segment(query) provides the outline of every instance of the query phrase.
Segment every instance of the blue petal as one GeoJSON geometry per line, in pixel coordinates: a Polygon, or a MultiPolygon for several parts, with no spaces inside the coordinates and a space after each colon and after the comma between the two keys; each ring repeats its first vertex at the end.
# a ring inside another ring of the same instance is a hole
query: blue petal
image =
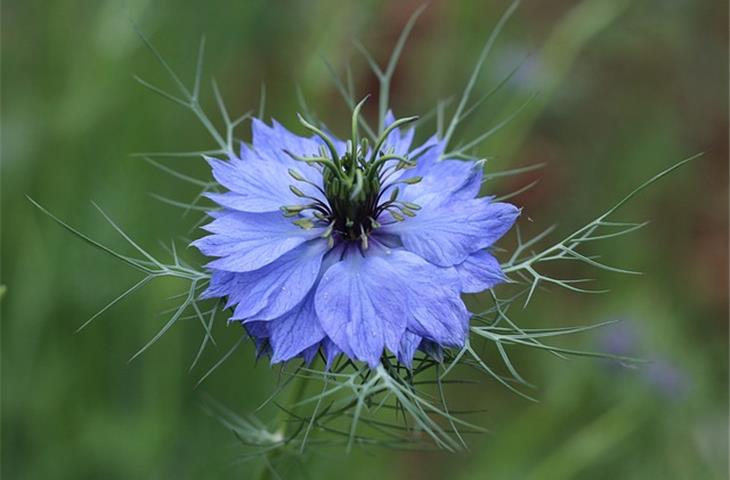
{"type": "MultiPolygon", "coordinates": [[[[211,272],[210,281],[208,287],[201,295],[201,299],[219,298],[229,295],[231,291],[231,282],[234,277],[235,273],[217,270],[211,272]]],[[[228,308],[230,304],[225,307],[228,308]]]]}
{"type": "Polygon", "coordinates": [[[315,344],[302,351],[300,356],[301,356],[303,360],[305,365],[308,366],[311,364],[319,350],[319,345],[315,344]]]}
{"type": "MultiPolygon", "coordinates": [[[[320,146],[326,146],[323,140],[317,136],[306,137],[302,137],[294,134],[289,131],[282,125],[275,120],[272,120],[273,128],[286,143],[288,149],[296,153],[298,149],[302,149],[308,155],[318,155],[320,146]],[[317,148],[313,150],[312,143],[313,141],[317,148]]],[[[332,142],[340,156],[344,154],[346,150],[346,143],[340,140],[324,129],[324,131],[332,142]]]]}
{"type": "Polygon", "coordinates": [[[321,185],[321,175],[318,170],[300,165],[289,166],[279,162],[265,161],[251,155],[247,155],[244,160],[225,161],[209,157],[205,158],[211,166],[214,178],[221,185],[231,191],[224,193],[207,193],[207,197],[224,207],[247,212],[272,212],[279,211],[280,207],[287,205],[301,204],[302,199],[293,194],[289,187],[293,183],[306,194],[320,199],[321,195],[314,186],[301,182],[296,182],[288,173],[288,168],[297,168],[300,174],[309,173],[311,181],[321,185]]]}
{"type": "Polygon", "coordinates": [[[405,330],[408,312],[406,301],[408,294],[407,285],[399,279],[398,265],[383,256],[371,256],[365,257],[355,248],[351,248],[340,262],[331,267],[324,275],[316,292],[315,301],[316,311],[323,328],[331,340],[351,358],[364,361],[372,367],[377,365],[385,347],[394,352],[398,351],[401,336],[405,330]]]}
{"type": "Polygon", "coordinates": [[[465,341],[469,318],[469,314],[460,296],[461,281],[455,269],[439,267],[428,262],[419,256],[404,250],[391,250],[387,255],[388,260],[397,271],[397,277],[391,278],[389,283],[380,286],[387,289],[397,282],[403,284],[400,288],[403,293],[403,301],[407,303],[409,312],[407,328],[409,332],[434,341],[442,345],[461,346],[465,341]]]}
{"type": "Polygon", "coordinates": [[[501,269],[499,261],[486,250],[482,250],[472,254],[462,263],[455,267],[461,278],[462,292],[469,293],[477,293],[491,288],[505,281],[505,276],[501,269]]]}
{"type": "Polygon", "coordinates": [[[244,325],[245,329],[249,335],[257,341],[267,341],[269,334],[267,324],[267,322],[251,322],[244,325]]]}
{"type": "Polygon", "coordinates": [[[460,279],[455,269],[438,267],[405,250],[389,250],[372,246],[365,257],[354,247],[346,255],[342,262],[336,264],[327,271],[316,293],[315,306],[323,328],[329,337],[350,357],[368,362],[372,366],[377,365],[384,348],[398,354],[404,347],[401,342],[406,328],[412,333],[445,345],[461,346],[464,342],[470,316],[460,297],[460,279]]]}
{"type": "Polygon", "coordinates": [[[253,150],[261,159],[274,162],[277,161],[287,166],[298,163],[285,153],[285,149],[297,155],[306,156],[310,156],[317,155],[320,144],[312,139],[298,136],[290,132],[285,128],[279,124],[275,122],[271,128],[262,121],[258,119],[252,119],[252,142],[253,150]]]}
{"type": "MultiPolygon", "coordinates": [[[[301,199],[292,193],[289,187],[292,183],[306,194],[315,198],[323,199],[317,187],[322,187],[322,172],[317,168],[292,159],[285,151],[302,156],[318,155],[319,147],[323,144],[321,140],[297,136],[276,122],[270,127],[258,119],[252,121],[253,149],[241,144],[241,159],[233,158],[229,161],[206,157],[213,170],[213,175],[217,182],[230,191],[222,194],[212,193],[205,195],[224,207],[247,212],[274,212],[283,206],[301,203],[301,199]],[[289,169],[294,169],[311,183],[295,181],[288,173],[289,169]]],[[[344,143],[336,141],[337,147],[344,151],[344,143]]]]}
{"type": "Polygon", "coordinates": [[[325,358],[326,368],[330,368],[335,360],[339,355],[343,353],[341,349],[328,337],[326,337],[322,340],[321,345],[325,358]]]}
{"type": "Polygon", "coordinates": [[[406,331],[402,337],[397,355],[398,361],[409,368],[411,368],[414,355],[422,340],[420,336],[408,331],[406,331]]]}
{"type": "Polygon", "coordinates": [[[488,197],[466,201],[455,201],[443,204],[429,204],[427,208],[418,211],[416,217],[385,225],[381,229],[382,233],[398,235],[406,248],[431,262],[441,266],[450,266],[462,263],[471,253],[490,246],[510,229],[520,212],[515,206],[505,203],[492,203],[488,197]]]}
{"type": "Polygon", "coordinates": [[[419,175],[425,173],[424,166],[432,164],[439,161],[444,152],[446,146],[444,142],[440,140],[436,135],[433,135],[421,145],[410,152],[410,156],[415,160],[417,160],[417,164],[415,168],[418,172],[420,168],[419,175]]]}
{"type": "Polygon", "coordinates": [[[295,357],[313,346],[317,347],[325,335],[319,323],[314,306],[314,296],[312,292],[298,305],[284,315],[268,322],[269,339],[273,352],[271,363],[283,362],[295,357]]]}
{"type": "Polygon", "coordinates": [[[314,284],[319,272],[323,257],[327,250],[326,240],[318,239],[300,246],[288,252],[269,264],[255,271],[229,273],[228,282],[224,284],[217,279],[204,294],[208,297],[213,296],[228,296],[228,306],[237,305],[230,320],[268,320],[276,318],[294,308],[305,296],[314,284]]]}
{"type": "MultiPolygon", "coordinates": [[[[330,250],[323,260],[320,252],[326,251],[326,241],[319,239],[305,246],[311,249],[307,252],[301,252],[302,246],[291,252],[292,257],[314,257],[321,260],[315,264],[317,268],[307,273],[307,277],[300,282],[294,281],[287,282],[286,286],[281,287],[274,292],[279,298],[271,305],[289,304],[293,298],[303,299],[298,304],[281,315],[266,322],[268,336],[272,352],[272,363],[283,362],[300,355],[307,359],[315,354],[319,345],[325,338],[325,334],[321,326],[314,307],[314,294],[316,290],[316,286],[326,271],[342,257],[343,246],[339,245],[330,250]],[[317,273],[315,282],[309,274],[312,272],[317,273]],[[313,282],[315,286],[311,288],[313,282]]],[[[272,311],[271,307],[266,307],[254,316],[255,320],[246,323],[260,324],[259,318],[270,318],[272,313],[277,313],[283,310],[272,311]]],[[[325,352],[329,362],[334,351],[325,352]]],[[[287,277],[286,265],[280,269],[287,277]]],[[[253,292],[254,301],[258,293],[253,292]]],[[[236,318],[237,310],[232,318],[236,318]]],[[[259,287],[253,286],[254,291],[259,287]]]]}
{"type": "Polygon", "coordinates": [[[268,339],[268,329],[265,322],[254,322],[245,325],[245,330],[254,342],[256,350],[256,357],[258,358],[271,353],[270,345],[268,339]]]}
{"type": "MultiPolygon", "coordinates": [[[[290,167],[302,164],[293,159],[283,151],[287,150],[299,156],[319,156],[319,149],[325,143],[317,137],[302,137],[292,133],[276,121],[272,122],[271,128],[259,119],[252,120],[253,148],[256,154],[265,160],[274,160],[282,163],[290,167]]],[[[341,156],[345,150],[345,143],[331,136],[330,137],[341,156]]]]}
{"type": "Polygon", "coordinates": [[[417,350],[421,351],[427,356],[439,363],[443,363],[443,347],[438,343],[420,336],[407,330],[401,339],[400,349],[397,354],[398,361],[407,367],[412,369],[413,360],[417,350]]]}
{"type": "Polygon", "coordinates": [[[416,166],[412,169],[405,170],[399,178],[419,176],[423,179],[418,183],[401,187],[403,191],[402,199],[420,204],[430,203],[433,199],[437,199],[441,202],[459,199],[471,199],[477,196],[480,190],[483,170],[481,163],[468,161],[441,159],[445,145],[434,136],[412,152],[409,156],[416,159],[416,166]]]}
{"type": "Polygon", "coordinates": [[[411,369],[416,350],[422,351],[423,353],[437,362],[443,363],[443,347],[434,341],[423,338],[407,330],[401,340],[401,347],[398,353],[398,361],[411,369]]]}
{"type": "MultiPolygon", "coordinates": [[[[389,133],[384,144],[384,149],[386,150],[393,149],[393,153],[397,155],[405,155],[408,153],[412,143],[414,135],[414,128],[409,128],[403,135],[400,128],[397,128],[389,133]]],[[[386,115],[384,123],[386,127],[390,126],[396,119],[391,111],[388,111],[386,115]]]]}
{"type": "Polygon", "coordinates": [[[403,190],[403,200],[419,204],[423,206],[448,202],[456,200],[467,200],[475,198],[478,194],[481,187],[482,167],[477,163],[458,160],[442,160],[436,162],[423,172],[416,171],[407,171],[407,176],[421,176],[422,180],[418,183],[406,186],[403,190]]]}
{"type": "Polygon", "coordinates": [[[443,348],[439,345],[427,339],[423,339],[419,346],[419,350],[423,351],[426,355],[430,357],[439,363],[443,362],[443,348]]]}
{"type": "Polygon", "coordinates": [[[280,212],[264,213],[249,213],[233,211],[225,211],[214,215],[217,219],[202,228],[214,234],[202,238],[192,243],[205,255],[220,258],[208,264],[208,268],[237,272],[251,271],[265,266],[308,240],[318,237],[324,232],[324,228],[303,229],[293,224],[291,218],[286,218],[280,212]]]}

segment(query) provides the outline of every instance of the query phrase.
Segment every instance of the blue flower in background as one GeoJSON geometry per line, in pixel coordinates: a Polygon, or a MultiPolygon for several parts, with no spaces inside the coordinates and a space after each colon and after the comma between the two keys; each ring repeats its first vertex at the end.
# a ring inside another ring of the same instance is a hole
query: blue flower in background
{"type": "Polygon", "coordinates": [[[646,358],[649,362],[645,365],[640,365],[635,369],[627,369],[621,363],[614,360],[607,360],[606,364],[613,373],[638,372],[638,377],[649,386],[656,393],[668,399],[675,401],[684,400],[691,389],[692,379],[688,371],[672,359],[652,351],[646,340],[637,327],[638,323],[630,317],[620,318],[621,322],[610,326],[599,333],[598,342],[602,350],[609,354],[633,357],[646,358]]]}
{"type": "Polygon", "coordinates": [[[418,147],[412,147],[414,131],[400,128],[415,118],[396,120],[389,114],[383,134],[371,144],[358,138],[356,125],[359,105],[353,116],[353,135],[347,143],[333,138],[301,119],[314,136],[309,138],[293,134],[276,122],[271,126],[254,119],[252,146],[243,145],[238,158],[220,159],[208,158],[215,180],[228,192],[208,194],[222,209],[210,212],[214,220],[203,228],[211,233],[193,243],[204,255],[217,258],[208,264],[212,276],[205,298],[226,298],[232,321],[241,321],[262,351],[270,352],[273,364],[301,356],[308,362],[321,350],[328,363],[339,354],[376,366],[387,349],[409,366],[417,349],[436,356],[443,346],[460,347],[466,340],[470,315],[460,294],[481,292],[505,280],[499,262],[486,250],[511,228],[520,210],[509,203],[494,202],[491,197],[477,197],[482,181],[482,164],[442,158],[446,145],[434,136],[418,147]]]}

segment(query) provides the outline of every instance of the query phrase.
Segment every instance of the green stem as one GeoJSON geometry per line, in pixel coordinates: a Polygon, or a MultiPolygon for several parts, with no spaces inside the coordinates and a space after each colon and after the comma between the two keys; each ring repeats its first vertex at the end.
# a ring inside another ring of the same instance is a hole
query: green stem
{"type": "Polygon", "coordinates": [[[386,79],[381,79],[381,82],[379,92],[379,111],[378,136],[384,131],[385,127],[385,117],[387,113],[389,101],[390,82],[390,78],[386,79]]]}
{"type": "MultiPolygon", "coordinates": [[[[257,478],[260,480],[272,480],[272,470],[286,445],[282,444],[265,455],[265,461],[257,478]]],[[[291,389],[288,401],[288,406],[292,406],[301,401],[304,395],[308,381],[308,378],[297,376],[291,380],[291,389]]],[[[275,434],[279,434],[282,439],[287,439],[289,423],[289,414],[285,411],[280,409],[275,421],[276,426],[275,434]]]]}

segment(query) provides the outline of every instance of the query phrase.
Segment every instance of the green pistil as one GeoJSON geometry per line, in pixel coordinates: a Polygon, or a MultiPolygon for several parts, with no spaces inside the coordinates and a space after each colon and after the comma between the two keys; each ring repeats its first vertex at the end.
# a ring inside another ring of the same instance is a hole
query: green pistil
{"type": "Polygon", "coordinates": [[[334,141],[325,133],[299,116],[301,124],[324,142],[318,156],[306,157],[285,151],[291,158],[312,165],[322,165],[323,189],[309,180],[292,168],[288,173],[294,180],[314,187],[325,197],[325,201],[307,195],[298,186],[290,185],[290,190],[297,196],[312,202],[299,205],[288,205],[281,208],[284,215],[288,217],[307,215],[294,221],[300,228],[309,229],[317,225],[327,225],[323,235],[332,247],[335,233],[347,240],[360,241],[363,249],[367,249],[369,232],[381,226],[375,219],[385,210],[397,221],[404,221],[406,217],[413,217],[421,207],[411,202],[397,201],[400,190],[397,186],[391,190],[387,201],[381,202],[381,198],[385,190],[390,190],[393,185],[402,184],[412,185],[421,181],[421,177],[414,176],[385,184],[386,179],[397,171],[415,167],[416,159],[396,154],[392,151],[382,151],[389,134],[398,127],[414,121],[418,117],[409,117],[395,121],[385,129],[375,142],[371,151],[368,139],[360,139],[358,134],[359,114],[368,96],[353,108],[352,123],[352,135],[347,144],[346,152],[341,156],[337,153],[334,141]]]}

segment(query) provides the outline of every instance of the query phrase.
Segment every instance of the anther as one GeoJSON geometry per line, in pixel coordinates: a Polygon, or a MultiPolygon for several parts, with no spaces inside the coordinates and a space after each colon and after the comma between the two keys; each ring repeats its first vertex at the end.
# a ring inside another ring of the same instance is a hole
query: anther
{"type": "Polygon", "coordinates": [[[298,181],[305,181],[305,179],[300,173],[293,169],[289,169],[288,172],[291,177],[298,181]]]}
{"type": "Polygon", "coordinates": [[[303,229],[308,230],[314,227],[314,223],[309,219],[307,218],[303,218],[295,221],[293,223],[303,229]]]}
{"type": "Polygon", "coordinates": [[[421,176],[413,176],[415,177],[410,177],[403,179],[398,182],[403,183],[410,185],[415,184],[421,182],[422,178],[421,176]]]}
{"type": "Polygon", "coordinates": [[[293,205],[289,206],[285,206],[281,207],[281,209],[285,217],[292,217],[297,215],[307,208],[309,206],[303,205],[293,205]]]}
{"type": "Polygon", "coordinates": [[[396,211],[392,209],[388,209],[388,210],[390,214],[395,220],[399,222],[402,222],[406,219],[396,211]]]}
{"type": "Polygon", "coordinates": [[[299,197],[307,197],[307,195],[295,186],[293,185],[289,185],[289,188],[292,193],[299,197]]]}

